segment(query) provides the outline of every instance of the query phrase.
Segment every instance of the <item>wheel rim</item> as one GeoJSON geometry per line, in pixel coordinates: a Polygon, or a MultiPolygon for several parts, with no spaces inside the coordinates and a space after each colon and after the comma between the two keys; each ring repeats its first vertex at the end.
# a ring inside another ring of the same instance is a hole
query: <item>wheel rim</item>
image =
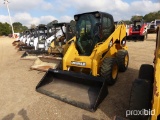
{"type": "Polygon", "coordinates": [[[116,79],[118,72],[118,65],[116,64],[113,65],[112,74],[112,78],[115,79],[116,79]]]}
{"type": "Polygon", "coordinates": [[[128,59],[128,55],[126,55],[125,58],[125,67],[127,67],[129,58],[128,59]]]}

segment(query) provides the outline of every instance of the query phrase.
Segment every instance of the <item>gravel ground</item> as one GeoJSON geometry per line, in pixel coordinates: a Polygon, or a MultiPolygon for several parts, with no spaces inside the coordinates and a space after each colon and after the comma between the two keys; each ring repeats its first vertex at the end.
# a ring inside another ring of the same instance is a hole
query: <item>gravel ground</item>
{"type": "MultiPolygon", "coordinates": [[[[152,64],[154,55],[155,41],[155,34],[149,35],[149,39],[143,42],[139,41],[136,42],[132,41],[127,43],[130,57],[130,61],[128,70],[124,73],[119,73],[117,83],[113,86],[109,86],[109,93],[105,100],[101,103],[96,112],[92,113],[82,109],[73,106],[57,100],[36,92],[35,88],[38,83],[44,75],[46,73],[32,70],[28,69],[33,63],[35,61],[24,60],[20,60],[20,56],[22,55],[22,52],[17,52],[15,48],[11,44],[14,40],[14,39],[2,37],[0,39],[0,84],[0,119],[5,120],[65,120],[108,120],[112,119],[116,115],[120,116],[125,117],[125,112],[128,108],[129,100],[129,96],[132,82],[138,75],[138,70],[141,64],[146,64],[144,63],[152,64]]],[[[81,93],[77,93],[77,95],[81,93]]]]}

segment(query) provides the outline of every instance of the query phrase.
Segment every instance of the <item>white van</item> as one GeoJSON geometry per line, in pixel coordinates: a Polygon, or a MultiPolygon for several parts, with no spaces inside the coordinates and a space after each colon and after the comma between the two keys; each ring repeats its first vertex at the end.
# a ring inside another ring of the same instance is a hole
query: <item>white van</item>
{"type": "Polygon", "coordinates": [[[156,29],[159,24],[160,26],[160,19],[155,19],[154,25],[155,23],[155,27],[156,29]]]}

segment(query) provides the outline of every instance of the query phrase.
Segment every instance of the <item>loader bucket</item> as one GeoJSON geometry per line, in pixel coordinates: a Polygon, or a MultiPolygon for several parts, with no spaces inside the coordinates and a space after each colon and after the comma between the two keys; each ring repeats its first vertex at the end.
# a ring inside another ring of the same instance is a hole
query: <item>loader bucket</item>
{"type": "Polygon", "coordinates": [[[12,45],[15,46],[19,44],[17,43],[21,42],[19,40],[17,41],[12,42],[12,45]]]}
{"type": "Polygon", "coordinates": [[[43,55],[47,54],[47,51],[31,50],[29,50],[25,52],[24,53],[21,57],[21,60],[36,60],[39,55],[43,55]]]}
{"type": "Polygon", "coordinates": [[[34,63],[31,67],[31,69],[40,71],[44,71],[44,72],[48,71],[49,68],[56,69],[62,60],[62,58],[60,57],[44,56],[40,56],[42,57],[38,57],[34,63]]]}
{"type": "Polygon", "coordinates": [[[18,49],[22,46],[27,46],[27,44],[23,43],[18,43],[15,47],[15,49],[19,48],[18,49]]]}
{"type": "Polygon", "coordinates": [[[62,101],[83,109],[90,110],[88,111],[94,112],[97,108],[98,106],[108,94],[108,89],[105,80],[100,77],[96,77],[82,73],[78,73],[66,71],[59,70],[53,69],[49,69],[36,87],[36,91],[46,95],[62,101]]]}
{"type": "Polygon", "coordinates": [[[19,51],[32,50],[36,49],[35,48],[34,46],[20,46],[18,50],[19,51]]]}

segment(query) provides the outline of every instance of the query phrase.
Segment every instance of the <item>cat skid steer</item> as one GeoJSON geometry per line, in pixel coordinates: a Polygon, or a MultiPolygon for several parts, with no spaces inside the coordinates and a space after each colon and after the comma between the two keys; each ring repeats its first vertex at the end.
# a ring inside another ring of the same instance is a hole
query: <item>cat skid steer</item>
{"type": "Polygon", "coordinates": [[[154,65],[148,64],[143,64],[140,66],[138,78],[133,81],[131,89],[129,104],[129,109],[127,110],[131,112],[126,112],[126,116],[127,118],[128,119],[117,116],[115,116],[114,120],[160,120],[160,94],[159,96],[160,90],[160,49],[160,26],[157,26],[157,29],[155,30],[157,34],[156,35],[156,43],[154,55],[155,55],[153,61],[154,65]],[[137,112],[132,112],[135,111],[137,112]],[[136,114],[139,113],[141,114],[136,114]]]}
{"type": "Polygon", "coordinates": [[[60,66],[58,69],[49,69],[41,80],[36,87],[36,91],[65,102],[78,107],[91,111],[95,111],[100,103],[104,100],[108,93],[107,85],[113,85],[117,79],[118,71],[122,72],[126,71],[128,67],[129,57],[126,44],[126,26],[122,23],[118,24],[115,29],[114,21],[112,15],[103,12],[95,11],[96,12],[91,12],[80,14],[75,15],[74,18],[76,22],[76,40],[71,41],[69,47],[64,56],[62,62],[62,70],[60,66]]]}
{"type": "Polygon", "coordinates": [[[159,96],[160,90],[160,51],[160,25],[156,30],[157,34],[156,35],[156,44],[154,56],[155,55],[153,62],[154,60],[154,66],[149,64],[142,64],[140,68],[139,73],[138,79],[135,79],[132,85],[131,93],[130,95],[130,99],[129,110],[131,111],[135,110],[140,111],[142,111],[143,114],[136,115],[132,114],[128,114],[128,118],[131,120],[160,120],[160,94],[159,96]]]}
{"type": "Polygon", "coordinates": [[[50,68],[57,68],[60,63],[61,63],[62,59],[62,58],[67,50],[68,46],[69,48],[70,42],[69,40],[75,36],[74,30],[74,26],[73,28],[70,23],[56,23],[58,24],[54,24],[55,28],[55,29],[60,28],[60,30],[55,34],[55,38],[54,41],[53,41],[48,49],[48,55],[39,56],[31,67],[31,69],[42,71],[46,71],[50,68]]]}

